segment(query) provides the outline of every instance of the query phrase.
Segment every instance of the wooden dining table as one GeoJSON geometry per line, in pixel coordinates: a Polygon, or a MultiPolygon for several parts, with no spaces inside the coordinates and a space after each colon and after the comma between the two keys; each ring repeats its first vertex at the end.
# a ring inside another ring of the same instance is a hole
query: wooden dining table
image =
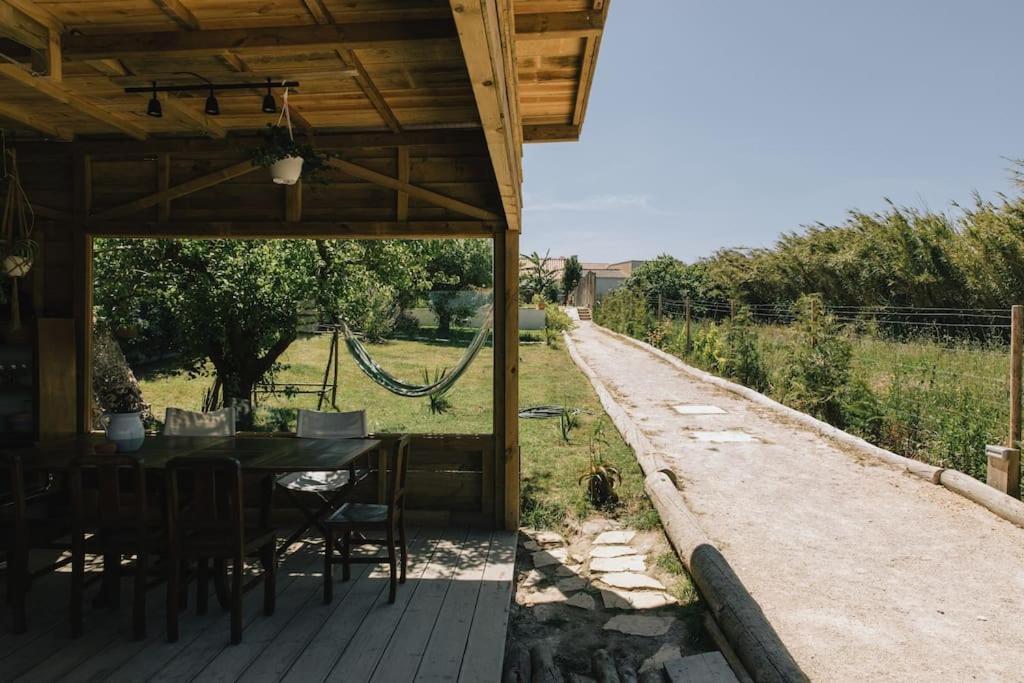
{"type": "MultiPolygon", "coordinates": [[[[243,474],[255,476],[274,476],[299,472],[337,472],[351,469],[361,459],[366,458],[368,470],[375,456],[377,472],[387,472],[387,454],[381,440],[367,438],[321,439],[251,435],[227,437],[223,436],[197,437],[148,435],[141,448],[129,454],[140,459],[145,469],[157,475],[172,459],[192,457],[228,457],[236,459],[240,464],[243,474]]],[[[67,473],[75,457],[95,455],[106,442],[102,435],[85,435],[44,441],[31,448],[19,449],[25,470],[46,471],[56,475],[67,473]]],[[[306,517],[306,524],[291,535],[279,549],[279,554],[313,525],[320,527],[320,521],[340,503],[341,495],[321,499],[321,505],[315,510],[303,506],[293,498],[295,504],[306,517]]],[[[384,494],[382,488],[378,487],[378,497],[384,494]]],[[[387,479],[381,475],[381,483],[387,479]]]]}

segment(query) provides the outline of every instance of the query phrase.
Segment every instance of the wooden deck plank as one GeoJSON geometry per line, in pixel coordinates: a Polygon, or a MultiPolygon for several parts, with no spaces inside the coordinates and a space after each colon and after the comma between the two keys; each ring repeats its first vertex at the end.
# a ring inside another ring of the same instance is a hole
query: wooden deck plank
{"type": "MultiPolygon", "coordinates": [[[[342,601],[338,601],[338,607],[292,665],[282,680],[297,683],[325,679],[360,629],[365,617],[375,606],[388,584],[386,570],[378,566],[356,583],[342,601]]],[[[399,595],[409,589],[409,584],[426,565],[432,555],[437,542],[437,531],[423,533],[409,546],[410,560],[407,576],[407,584],[400,587],[399,595]]]]}
{"type": "Polygon", "coordinates": [[[491,544],[492,531],[472,531],[466,542],[459,564],[424,648],[416,653],[414,674],[416,682],[453,681],[457,679],[468,639],[491,544]]]}
{"type": "MultiPolygon", "coordinates": [[[[11,630],[13,616],[6,598],[6,590],[0,591],[0,612],[2,616],[0,628],[0,666],[5,657],[35,640],[59,625],[68,621],[68,609],[70,594],[70,572],[60,571],[47,574],[34,581],[27,598],[28,633],[16,634],[11,630]]],[[[6,580],[0,583],[6,588],[6,580]]]]}
{"type": "Polygon", "coordinates": [[[475,683],[479,681],[500,681],[504,655],[504,646],[512,594],[517,531],[494,531],[482,583],[458,680],[462,683],[475,683]]]}
{"type": "Polygon", "coordinates": [[[430,559],[414,573],[408,576],[407,583],[399,588],[394,605],[389,603],[387,592],[382,592],[374,605],[364,619],[362,625],[329,674],[327,680],[349,683],[370,680],[406,609],[415,595],[431,578],[442,576],[445,570],[443,563],[452,563],[467,535],[467,529],[448,529],[441,536],[430,559]]]}
{"type": "MultiPolygon", "coordinates": [[[[442,612],[450,594],[458,581],[478,588],[485,564],[491,536],[490,531],[470,530],[455,558],[435,557],[431,564],[433,569],[426,572],[402,617],[371,679],[371,683],[387,683],[413,680],[423,658],[436,627],[440,626],[442,631],[448,632],[452,625],[441,621],[442,612]],[[471,584],[465,583],[472,577],[475,566],[479,568],[479,574],[471,584]]],[[[459,660],[465,645],[465,635],[458,646],[459,660]]],[[[476,594],[467,607],[471,616],[476,594]]]]}

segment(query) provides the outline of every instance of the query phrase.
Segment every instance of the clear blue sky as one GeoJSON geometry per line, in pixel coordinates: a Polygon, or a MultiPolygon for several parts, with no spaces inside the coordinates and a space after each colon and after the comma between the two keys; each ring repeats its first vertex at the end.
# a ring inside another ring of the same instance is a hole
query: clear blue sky
{"type": "Polygon", "coordinates": [[[607,261],[652,257],[664,251],[689,261],[725,246],[769,246],[779,234],[818,221],[841,222],[849,209],[879,210],[887,196],[899,204],[946,211],[953,200],[968,204],[974,189],[986,196],[1013,191],[1007,158],[1024,157],[1024,77],[1020,61],[1024,0],[616,0],[611,9],[581,142],[526,146],[523,252],[551,250],[552,255],[580,254],[582,260],[607,261]]]}

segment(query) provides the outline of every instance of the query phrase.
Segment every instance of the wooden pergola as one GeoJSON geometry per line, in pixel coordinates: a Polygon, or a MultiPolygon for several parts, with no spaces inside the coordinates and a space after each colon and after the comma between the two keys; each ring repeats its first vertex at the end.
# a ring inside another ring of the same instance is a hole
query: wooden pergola
{"type": "Polygon", "coordinates": [[[426,471],[420,505],[515,529],[519,516],[518,359],[518,275],[523,143],[579,139],[609,2],[603,0],[161,0],[0,0],[0,124],[16,151],[24,184],[36,210],[43,251],[30,280],[37,317],[65,322],[73,334],[48,333],[40,344],[40,436],[86,431],[91,426],[90,353],[92,237],[409,239],[477,237],[494,241],[496,314],[494,341],[493,435],[422,438],[414,452],[426,471]],[[205,92],[161,95],[162,119],[145,115],[149,93],[126,94],[125,87],[198,83],[192,73],[215,82],[299,81],[289,96],[294,123],[316,147],[338,153],[323,185],[277,187],[245,158],[257,132],[277,116],[261,112],[262,87],[219,92],[220,115],[204,114],[205,92]]]}

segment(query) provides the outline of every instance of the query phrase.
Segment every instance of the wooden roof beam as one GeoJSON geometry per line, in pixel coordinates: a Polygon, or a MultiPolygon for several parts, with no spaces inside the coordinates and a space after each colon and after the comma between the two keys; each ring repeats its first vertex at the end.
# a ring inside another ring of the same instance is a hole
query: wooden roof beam
{"type": "Polygon", "coordinates": [[[523,129],[525,142],[534,143],[557,142],[573,142],[578,141],[580,134],[580,130],[579,126],[571,125],[524,125],[523,129]]]}
{"type": "Polygon", "coordinates": [[[402,126],[391,108],[372,80],[361,62],[352,50],[339,50],[337,53],[344,64],[355,69],[357,73],[355,81],[388,128],[395,133],[401,132],[402,126]]]}
{"type": "Polygon", "coordinates": [[[321,0],[301,0],[309,13],[318,24],[331,24],[335,22],[330,12],[321,0]]]}
{"type": "Polygon", "coordinates": [[[372,48],[385,48],[417,41],[449,40],[456,36],[451,20],[432,19],[419,21],[400,21],[258,28],[86,35],[70,35],[65,37],[64,54],[67,60],[120,59],[157,56],[216,56],[228,51],[243,50],[247,53],[281,54],[292,50],[297,51],[372,48]]]}
{"type": "Polygon", "coordinates": [[[162,104],[164,110],[177,120],[195,126],[196,129],[213,138],[224,139],[227,135],[228,131],[220,124],[208,115],[195,111],[179,98],[170,97],[167,93],[159,93],[158,98],[162,104]]]}
{"type": "Polygon", "coordinates": [[[510,230],[518,230],[521,222],[521,147],[516,140],[522,124],[515,115],[513,99],[517,96],[512,84],[515,77],[514,65],[507,62],[496,0],[450,0],[460,42],[465,59],[504,210],[506,221],[510,230]]]}
{"type": "Polygon", "coordinates": [[[200,25],[197,19],[190,9],[183,4],[180,0],[154,0],[154,2],[166,15],[177,23],[182,28],[186,30],[198,30],[200,25]]]}
{"type": "Polygon", "coordinates": [[[69,141],[74,138],[74,132],[41,119],[36,112],[0,101],[0,118],[4,118],[15,122],[37,131],[47,136],[58,140],[69,141]]]}
{"type": "Polygon", "coordinates": [[[19,65],[11,64],[0,64],[0,78],[5,78],[70,107],[82,114],[138,140],[145,140],[149,133],[142,127],[122,115],[109,111],[92,101],[68,90],[60,84],[48,78],[33,75],[19,65]]]}
{"type": "Polygon", "coordinates": [[[594,12],[587,12],[558,12],[538,14],[523,14],[517,15],[515,20],[516,36],[518,40],[535,40],[596,37],[601,34],[604,28],[604,11],[594,12]]]}
{"type": "Polygon", "coordinates": [[[48,46],[50,27],[48,23],[42,20],[46,17],[39,12],[26,12],[26,9],[32,10],[34,5],[17,0],[0,0],[0,35],[6,36],[19,43],[35,50],[45,50],[48,46]]]}
{"type": "Polygon", "coordinates": [[[184,221],[148,222],[140,220],[128,221],[98,221],[91,219],[85,229],[90,236],[210,239],[229,238],[242,239],[398,239],[490,238],[504,226],[501,222],[468,220],[464,221],[315,221],[303,220],[298,222],[282,221],[184,221]]]}

